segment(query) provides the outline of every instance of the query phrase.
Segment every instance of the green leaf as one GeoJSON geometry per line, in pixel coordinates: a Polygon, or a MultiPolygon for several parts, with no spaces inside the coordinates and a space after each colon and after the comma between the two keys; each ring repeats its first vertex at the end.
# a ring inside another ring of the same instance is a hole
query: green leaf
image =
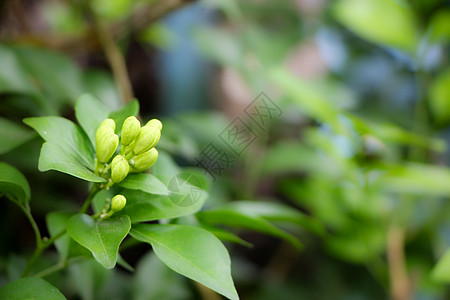
{"type": "Polygon", "coordinates": [[[12,200],[17,201],[24,204],[30,202],[30,188],[28,182],[22,173],[15,168],[5,163],[0,162],[0,194],[3,194],[12,200]]]}
{"type": "Polygon", "coordinates": [[[170,268],[176,272],[197,281],[230,299],[239,299],[231,277],[230,260],[227,250],[217,238],[209,232],[200,228],[182,225],[160,225],[138,224],[133,226],[130,235],[138,240],[151,244],[157,256],[170,268]]]}
{"type": "Polygon", "coordinates": [[[105,220],[95,220],[91,217],[84,214],[72,216],[66,223],[68,234],[77,242],[91,251],[95,259],[105,268],[110,269],[115,266],[117,259],[119,246],[128,233],[131,227],[130,219],[126,216],[114,216],[105,220]]]}
{"type": "MultiPolygon", "coordinates": [[[[70,257],[88,256],[89,258],[90,254],[89,251],[83,247],[82,247],[66,234],[61,237],[55,241],[55,246],[60,256],[60,260],[63,261],[70,257]]],[[[62,231],[66,229],[66,221],[74,214],[69,212],[52,212],[47,215],[46,218],[47,227],[50,234],[50,236],[54,236],[62,231]]]]}
{"type": "Polygon", "coordinates": [[[197,217],[202,223],[211,224],[218,224],[236,227],[240,227],[250,229],[271,235],[284,239],[299,249],[303,247],[299,240],[290,234],[278,228],[263,218],[251,212],[245,211],[241,211],[238,207],[226,206],[214,210],[204,211],[197,213],[197,217]]]}
{"type": "Polygon", "coordinates": [[[439,75],[433,82],[429,90],[430,108],[435,118],[437,123],[442,124],[447,124],[450,120],[450,69],[448,69],[439,75]]]}
{"type": "Polygon", "coordinates": [[[128,215],[133,223],[164,219],[174,218],[195,213],[201,209],[208,195],[205,191],[199,189],[199,195],[191,201],[191,205],[185,205],[181,206],[177,203],[178,198],[174,199],[168,196],[160,195],[154,195],[135,190],[126,190],[122,193],[127,199],[127,203],[123,210],[117,214],[121,214],[128,215]]]}
{"type": "Polygon", "coordinates": [[[223,241],[233,242],[241,245],[247,247],[251,248],[253,245],[250,243],[242,239],[236,235],[224,229],[215,227],[207,226],[202,226],[200,227],[206,230],[207,230],[212,233],[218,238],[223,241]]]}
{"type": "Polygon", "coordinates": [[[35,299],[58,300],[62,300],[66,299],[62,293],[56,288],[46,281],[40,278],[34,277],[28,277],[26,278],[22,278],[8,283],[0,288],[0,299],[14,300],[35,299]]]}
{"type": "Polygon", "coordinates": [[[111,118],[115,121],[116,125],[116,129],[115,131],[117,134],[121,132],[121,130],[123,123],[127,117],[132,116],[137,116],[137,115],[139,111],[139,102],[135,99],[129,103],[121,109],[117,111],[113,112],[109,114],[109,118],[111,118]]]}
{"type": "Polygon", "coordinates": [[[91,172],[94,168],[94,150],[89,140],[83,131],[74,123],[66,119],[59,117],[40,117],[36,118],[28,118],[24,120],[25,123],[36,130],[47,143],[42,146],[39,162],[39,171],[55,170],[72,175],[85,180],[93,182],[104,182],[105,180],[91,172]]]}
{"type": "Polygon", "coordinates": [[[131,289],[133,297],[130,299],[137,300],[148,300],[171,299],[190,299],[190,292],[185,279],[181,276],[171,270],[163,263],[158,258],[154,253],[149,251],[147,254],[140,259],[136,268],[136,272],[132,280],[132,289],[131,289]],[[150,277],[153,280],[149,280],[150,277]]]}
{"type": "Polygon", "coordinates": [[[166,185],[160,181],[157,177],[151,174],[139,173],[141,174],[136,174],[128,175],[125,180],[121,181],[119,185],[126,188],[136,190],[140,190],[147,193],[151,194],[164,195],[169,195],[169,191],[166,185]]]}
{"type": "Polygon", "coordinates": [[[446,283],[450,283],[450,249],[447,249],[447,250],[444,254],[440,259],[433,269],[431,275],[434,280],[440,282],[446,283]]]}
{"type": "Polygon", "coordinates": [[[12,150],[22,144],[28,141],[34,136],[33,132],[6,119],[0,117],[0,140],[2,141],[0,144],[0,154],[6,153],[12,150]]]}
{"type": "Polygon", "coordinates": [[[80,125],[86,133],[90,140],[92,145],[95,145],[95,138],[96,132],[102,121],[108,117],[108,111],[105,105],[91,95],[87,94],[83,94],[77,101],[75,105],[75,112],[77,120],[80,125]]]}
{"type": "Polygon", "coordinates": [[[231,208],[244,214],[261,217],[269,221],[278,222],[294,223],[310,231],[322,236],[326,233],[325,226],[316,219],[306,215],[295,209],[279,203],[255,201],[235,201],[223,207],[231,208]]]}
{"type": "Polygon", "coordinates": [[[408,163],[410,164],[387,166],[385,169],[386,172],[379,177],[378,184],[385,189],[392,192],[431,196],[449,196],[450,194],[450,169],[445,167],[414,163],[408,163]]]}
{"type": "Polygon", "coordinates": [[[414,50],[418,42],[416,24],[413,13],[406,1],[384,0],[339,0],[334,3],[333,12],[337,20],[365,39],[380,44],[399,48],[410,51],[414,50]]]}

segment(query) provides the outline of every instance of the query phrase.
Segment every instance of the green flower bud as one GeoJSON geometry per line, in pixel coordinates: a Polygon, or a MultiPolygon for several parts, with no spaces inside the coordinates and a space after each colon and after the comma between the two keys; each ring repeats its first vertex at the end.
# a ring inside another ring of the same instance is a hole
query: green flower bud
{"type": "Polygon", "coordinates": [[[112,180],[114,183],[118,183],[125,179],[128,174],[129,170],[129,166],[128,162],[124,156],[120,155],[116,155],[112,161],[111,164],[111,176],[112,180]]]}
{"type": "Polygon", "coordinates": [[[97,133],[100,131],[105,131],[97,134],[96,139],[96,154],[97,158],[100,163],[107,163],[115,152],[118,146],[119,142],[119,137],[112,131],[111,133],[111,128],[107,127],[103,127],[98,129],[97,133]]]}
{"type": "Polygon", "coordinates": [[[133,142],[135,139],[139,134],[141,126],[140,122],[134,116],[130,116],[125,120],[123,124],[121,133],[122,145],[126,146],[133,142]]]}
{"type": "Polygon", "coordinates": [[[134,164],[133,172],[140,172],[145,170],[151,167],[156,161],[158,157],[158,151],[154,148],[153,148],[148,151],[133,158],[134,164]]]}
{"type": "Polygon", "coordinates": [[[138,136],[136,139],[136,143],[134,149],[134,153],[137,155],[141,154],[147,151],[156,146],[160,139],[161,134],[161,130],[160,129],[156,127],[151,127],[145,126],[143,127],[142,127],[138,136]]]}
{"type": "Polygon", "coordinates": [[[116,212],[117,212],[121,210],[125,207],[127,199],[122,195],[118,194],[112,198],[111,205],[111,211],[116,212]]]}
{"type": "Polygon", "coordinates": [[[107,119],[103,120],[99,127],[99,128],[102,127],[109,127],[113,129],[113,131],[115,130],[116,126],[115,121],[112,119],[107,119]]]}
{"type": "Polygon", "coordinates": [[[161,121],[157,119],[151,119],[150,122],[149,120],[145,126],[152,127],[156,127],[160,129],[161,131],[163,126],[161,121]]]}

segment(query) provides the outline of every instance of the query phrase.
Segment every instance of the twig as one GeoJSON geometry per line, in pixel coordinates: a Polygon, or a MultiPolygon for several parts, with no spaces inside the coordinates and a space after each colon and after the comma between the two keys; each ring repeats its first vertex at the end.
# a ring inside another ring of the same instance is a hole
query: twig
{"type": "Polygon", "coordinates": [[[392,225],[388,230],[387,243],[387,256],[389,265],[389,269],[391,286],[391,298],[394,300],[406,300],[411,299],[412,289],[412,285],[408,275],[405,262],[404,243],[404,236],[405,234],[404,229],[396,225],[392,225]]]}

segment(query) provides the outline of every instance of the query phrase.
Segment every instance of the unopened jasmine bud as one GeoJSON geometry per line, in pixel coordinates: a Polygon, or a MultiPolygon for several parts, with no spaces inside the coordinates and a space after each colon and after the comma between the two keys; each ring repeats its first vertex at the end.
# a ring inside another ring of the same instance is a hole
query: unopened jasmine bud
{"type": "Polygon", "coordinates": [[[144,171],[145,170],[151,167],[156,161],[158,157],[158,151],[154,148],[153,148],[148,151],[133,158],[134,162],[134,167],[133,171],[138,172],[144,171]]]}
{"type": "Polygon", "coordinates": [[[105,131],[96,137],[96,154],[97,158],[100,163],[107,163],[115,152],[118,146],[119,142],[119,137],[115,134],[112,132],[105,131]]]}
{"type": "Polygon", "coordinates": [[[126,198],[122,195],[119,194],[119,195],[114,196],[111,201],[111,211],[113,212],[117,212],[121,210],[125,207],[126,203],[126,198]]]}
{"type": "Polygon", "coordinates": [[[161,131],[163,126],[161,121],[157,119],[151,119],[150,122],[149,120],[145,126],[152,127],[156,127],[160,129],[161,131]]]}
{"type": "Polygon", "coordinates": [[[113,129],[113,131],[115,130],[116,126],[115,121],[112,119],[107,119],[103,120],[99,127],[99,128],[102,127],[109,127],[113,129]]]}
{"type": "Polygon", "coordinates": [[[114,183],[118,183],[125,179],[128,174],[129,170],[129,166],[128,162],[125,157],[121,155],[116,155],[118,156],[115,156],[111,163],[111,176],[112,180],[114,183]]]}
{"type": "Polygon", "coordinates": [[[134,153],[137,155],[141,154],[147,151],[156,146],[160,139],[161,134],[161,130],[160,129],[156,127],[151,127],[145,126],[143,127],[142,127],[138,136],[136,139],[136,143],[134,149],[134,153]]]}
{"type": "Polygon", "coordinates": [[[141,125],[139,121],[136,117],[132,116],[130,116],[125,120],[123,124],[121,133],[122,145],[126,146],[132,143],[139,134],[141,127],[141,125]]]}

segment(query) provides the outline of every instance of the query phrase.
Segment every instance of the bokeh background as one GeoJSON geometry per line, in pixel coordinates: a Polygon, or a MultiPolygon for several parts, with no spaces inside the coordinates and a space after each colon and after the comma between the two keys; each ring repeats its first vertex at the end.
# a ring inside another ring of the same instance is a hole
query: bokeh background
{"type": "MultiPolygon", "coordinates": [[[[33,196],[32,207],[41,227],[45,229],[45,215],[50,211],[78,207],[86,193],[86,185],[79,180],[54,172],[38,173],[37,164],[41,140],[22,124],[23,117],[57,115],[73,119],[75,100],[84,93],[91,93],[112,108],[117,108],[135,97],[140,101],[142,119],[161,118],[164,124],[163,137],[158,147],[182,166],[197,166],[206,159],[205,152],[213,142],[217,152],[231,159],[229,165],[216,158],[214,167],[203,170],[211,176],[210,196],[204,208],[211,209],[235,201],[252,201],[262,204],[256,214],[265,222],[273,223],[300,239],[304,247],[300,252],[287,241],[249,229],[238,221],[222,220],[223,224],[243,240],[226,244],[232,259],[233,277],[241,299],[450,299],[450,251],[450,176],[448,147],[450,136],[450,2],[446,0],[213,0],[197,1],[175,0],[85,0],[2,0],[0,6],[0,159],[20,169],[30,182],[33,196]],[[220,136],[238,120],[256,137],[241,152],[235,153],[220,136]],[[300,218],[277,209],[280,202],[304,216],[300,218]]],[[[89,261],[69,266],[63,273],[47,278],[72,299],[221,299],[218,295],[202,289],[166,268],[143,245],[124,250],[123,257],[135,268],[134,272],[121,267],[108,271],[89,261]]],[[[0,283],[17,278],[33,248],[33,236],[26,219],[13,204],[2,200],[0,214],[0,283]]]]}

